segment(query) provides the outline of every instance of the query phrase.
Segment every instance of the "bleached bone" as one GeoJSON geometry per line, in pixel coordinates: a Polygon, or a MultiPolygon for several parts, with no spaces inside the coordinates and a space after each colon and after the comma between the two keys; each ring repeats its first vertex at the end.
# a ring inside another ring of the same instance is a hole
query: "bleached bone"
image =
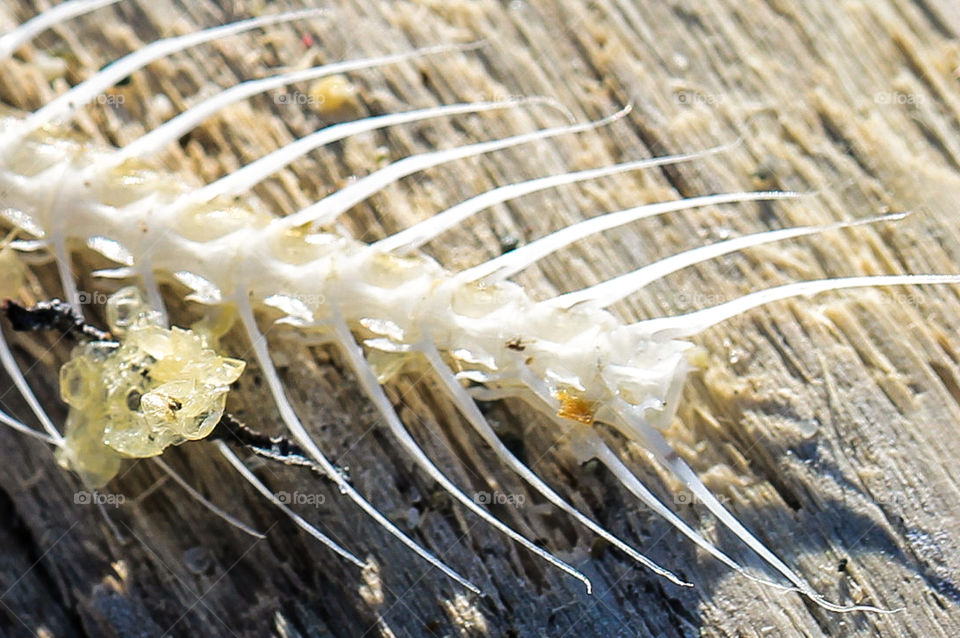
{"type": "Polygon", "coordinates": [[[863,287],[879,287],[909,285],[921,285],[960,284],[960,275],[924,274],[874,275],[816,280],[787,284],[747,294],[730,301],[686,314],[640,321],[631,325],[637,332],[655,339],[675,338],[695,335],[712,326],[762,305],[795,297],[807,296],[829,291],[863,287]]]}
{"type": "MultiPolygon", "coordinates": [[[[624,325],[603,309],[583,302],[564,309],[533,301],[518,285],[497,279],[566,245],[574,232],[561,231],[512,253],[486,280],[466,281],[416,252],[400,256],[370,246],[335,234],[309,233],[400,177],[447,161],[599,125],[606,121],[556,128],[407,158],[304,210],[274,222],[256,222],[205,242],[181,236],[171,207],[178,184],[176,176],[167,177],[167,188],[113,209],[94,198],[127,193],[114,172],[90,170],[90,166],[117,166],[116,155],[57,140],[55,128],[39,132],[38,126],[69,115],[97,93],[148,62],[201,42],[309,14],[289,14],[243,22],[155,43],[114,63],[24,120],[5,118],[0,186],[6,196],[4,217],[53,251],[68,297],[77,298],[68,260],[73,243],[102,238],[128,250],[129,262],[120,265],[139,273],[153,298],[160,299],[154,276],[171,275],[192,286],[195,298],[211,305],[235,303],[284,424],[329,478],[380,525],[465,588],[477,589],[397,529],[355,491],[310,438],[287,398],[255,320],[254,308],[278,308],[288,315],[282,320],[305,328],[304,340],[315,338],[308,327],[336,320],[335,341],[344,349],[394,433],[432,476],[464,498],[436,468],[399,421],[348,326],[381,331],[365,345],[402,353],[425,343],[457,364],[457,378],[484,384],[488,395],[518,396],[532,401],[566,431],[584,424],[559,418],[557,393],[568,392],[599,406],[590,419],[609,424],[656,456],[721,522],[811,601],[833,611],[876,610],[868,606],[845,607],[826,601],[728,513],[666,443],[658,429],[668,425],[690,367],[686,357],[692,344],[682,338],[765,303],[795,296],[859,286],[960,283],[960,275],[891,275],[839,278],[779,286],[691,314],[624,325]],[[20,140],[41,160],[42,172],[18,171],[8,158],[17,159],[20,140]],[[511,345],[524,343],[528,356],[518,357],[511,345]],[[150,226],[150,245],[142,242],[142,227],[150,226]],[[297,258],[282,252],[291,245],[297,258]]],[[[770,231],[688,251],[580,293],[584,300],[601,303],[684,266],[739,249],[807,233],[813,228],[770,231]]],[[[393,246],[397,250],[435,236],[445,225],[461,223],[481,205],[575,180],[571,173],[494,190],[452,208],[393,246]]],[[[580,439],[580,453],[596,453],[626,488],[720,561],[726,556],[659,503],[599,439],[580,439]]],[[[595,232],[631,215],[615,213],[584,222],[577,230],[595,232]]],[[[709,195],[718,204],[725,198],[793,198],[791,193],[709,195]]],[[[460,408],[473,414],[460,391],[446,386],[460,408]]],[[[72,3],[60,14],[45,14],[52,24],[80,6],[72,3]]],[[[29,428],[1,412],[0,420],[21,431],[29,428]]],[[[268,490],[250,474],[244,476],[262,493],[268,490]]],[[[34,432],[35,437],[57,441],[51,433],[34,432]]],[[[241,193],[239,184],[220,194],[241,193]]],[[[689,206],[695,199],[664,206],[689,206]]],[[[202,113],[195,109],[183,122],[202,113]]],[[[598,168],[591,175],[609,174],[598,168]]]]}
{"type": "Polygon", "coordinates": [[[530,468],[519,460],[498,437],[465,389],[460,384],[443,360],[434,346],[428,342],[419,346],[417,350],[423,353],[440,380],[449,397],[483,440],[489,445],[499,459],[505,463],[550,502],[573,517],[583,525],[645,567],[680,586],[694,586],[657,564],[614,535],[568,503],[550,487],[530,468]]]}
{"type": "MultiPolygon", "coordinates": [[[[39,421],[51,443],[58,445],[62,443],[63,437],[37,399],[16,361],[4,335],[0,332],[0,363],[28,405],[30,409],[39,421]]],[[[3,419],[6,424],[19,430],[22,424],[8,417],[3,419]]],[[[32,435],[41,435],[31,430],[32,435]]]]}
{"type": "Polygon", "coordinates": [[[158,457],[150,459],[157,465],[172,479],[194,499],[214,514],[234,527],[242,531],[255,538],[261,539],[266,538],[265,534],[261,533],[241,521],[210,501],[184,479],[164,461],[158,457]]]}
{"type": "Polygon", "coordinates": [[[721,204],[796,198],[802,196],[798,193],[774,191],[770,192],[743,192],[718,194],[687,198],[673,201],[648,204],[591,218],[564,228],[484,263],[464,271],[458,275],[463,281],[473,282],[483,280],[486,284],[506,279],[550,254],[588,236],[645,218],[697,207],[721,204]]]}
{"type": "Polygon", "coordinates": [[[579,304],[585,304],[600,308],[609,306],[638,291],[644,287],[678,270],[727,254],[747,248],[828,231],[903,219],[907,213],[894,213],[886,215],[847,222],[840,222],[818,226],[794,227],[751,234],[691,249],[657,261],[634,271],[581,290],[561,295],[545,302],[559,308],[569,308],[579,304]]]}
{"type": "Polygon", "coordinates": [[[427,47],[403,53],[377,57],[331,63],[302,70],[288,72],[265,78],[247,81],[223,90],[215,96],[195,105],[139,138],[127,144],[114,155],[114,163],[118,164],[133,157],[143,157],[158,151],[166,145],[176,140],[214,114],[232,104],[252,96],[285,86],[336,74],[363,69],[380,67],[416,58],[443,53],[469,50],[477,45],[475,44],[427,47]]]}
{"type": "Polygon", "coordinates": [[[867,611],[881,613],[892,613],[892,611],[868,605],[856,605],[844,606],[830,602],[817,592],[748,530],[727,510],[689,467],[670,446],[659,431],[648,423],[639,409],[615,397],[613,409],[620,421],[614,425],[640,442],[657,460],[674,474],[694,496],[701,503],[726,527],[806,596],[821,607],[837,612],[867,611]]]}
{"type": "MultiPolygon", "coordinates": [[[[427,119],[458,114],[475,113],[537,103],[553,105],[555,101],[545,98],[516,98],[487,102],[464,103],[434,107],[386,115],[375,116],[329,126],[292,142],[277,150],[257,160],[182,198],[175,206],[182,207],[244,192],[303,155],[321,146],[345,139],[357,134],[399,124],[421,121],[427,119]]],[[[374,189],[366,193],[356,201],[361,201],[380,189],[374,189]]],[[[364,180],[358,180],[353,187],[364,180]]]]}
{"type": "Polygon", "coordinates": [[[97,74],[66,92],[25,118],[21,134],[26,134],[58,119],[66,117],[127,76],[152,62],[197,45],[270,25],[299,20],[321,15],[326,11],[318,9],[308,9],[249,19],[203,30],[195,33],[157,40],[101,69],[97,74]]]}
{"type": "Polygon", "coordinates": [[[786,591],[802,591],[793,586],[789,587],[752,574],[700,534],[662,503],[616,455],[594,430],[577,425],[571,428],[570,423],[558,415],[561,406],[545,382],[522,369],[521,380],[526,393],[517,393],[515,389],[503,389],[497,390],[479,389],[474,394],[485,400],[495,400],[515,396],[521,398],[564,430],[568,446],[582,463],[595,458],[608,468],[617,480],[631,493],[676,529],[714,557],[749,580],[786,591]]]}
{"type": "MultiPolygon", "coordinates": [[[[724,508],[673,450],[656,429],[649,425],[642,416],[643,408],[629,404],[614,396],[611,424],[631,440],[637,442],[682,482],[698,500],[702,500],[709,510],[745,544],[792,584],[787,586],[753,575],[690,527],[663,504],[599,437],[597,433],[579,424],[572,426],[580,429],[569,433],[570,445],[579,459],[585,461],[595,457],[605,465],[628,490],[682,533],[719,560],[750,580],[785,591],[795,591],[808,597],[820,606],[835,612],[870,611],[887,613],[891,611],[867,605],[842,606],[828,601],[788,567],[724,508]],[[626,417],[620,413],[627,409],[626,417]]],[[[514,389],[487,390],[482,388],[473,394],[484,400],[492,400],[514,396],[523,399],[565,429],[570,428],[569,422],[558,416],[559,402],[551,394],[546,384],[528,373],[524,378],[525,393],[519,393],[514,389]]]]}
{"type": "Polygon", "coordinates": [[[627,107],[619,112],[602,119],[585,123],[545,129],[529,133],[437,151],[420,153],[395,162],[353,183],[301,210],[282,218],[281,227],[290,229],[309,224],[313,228],[320,228],[330,223],[352,206],[364,200],[386,186],[407,175],[449,162],[562,135],[588,131],[611,123],[625,116],[631,109],[627,107]]]}
{"type": "Polygon", "coordinates": [[[19,48],[32,40],[41,33],[70,19],[118,2],[120,0],[68,0],[37,15],[33,18],[25,22],[12,31],[0,36],[0,61],[8,58],[19,48]]]}
{"type": "Polygon", "coordinates": [[[793,586],[788,587],[757,576],[749,572],[679,517],[651,492],[595,432],[581,432],[581,437],[578,441],[578,453],[592,456],[601,462],[630,493],[688,538],[715,558],[749,580],[787,591],[801,591],[793,586]]]}
{"type": "Polygon", "coordinates": [[[425,560],[447,576],[474,593],[480,593],[479,589],[406,535],[357,492],[342,474],[325,456],[303,426],[287,397],[266,346],[265,338],[260,332],[250,304],[245,295],[238,295],[235,299],[237,309],[258,363],[281,417],[289,432],[330,480],[336,484],[341,493],[346,495],[379,525],[425,560]]]}
{"type": "Polygon", "coordinates": [[[459,489],[426,455],[423,450],[406,429],[389,400],[349,329],[338,312],[328,322],[341,350],[346,354],[351,366],[366,394],[373,401],[392,434],[420,467],[448,493],[487,523],[508,537],[550,564],[579,580],[585,585],[588,594],[592,592],[592,584],[585,575],[554,555],[535,544],[508,526],[492,515],[459,489]]]}
{"type": "Polygon", "coordinates": [[[304,519],[285,504],[258,479],[223,441],[215,441],[214,443],[220,453],[248,483],[252,486],[265,498],[275,505],[299,527],[343,558],[361,569],[365,567],[365,563],[304,519]]]}
{"type": "Polygon", "coordinates": [[[56,440],[48,435],[34,430],[20,421],[14,418],[0,409],[0,422],[17,431],[30,437],[52,445],[57,445],[56,440]]]}
{"type": "Polygon", "coordinates": [[[645,159],[604,167],[537,178],[492,189],[457,204],[411,227],[373,243],[372,248],[385,252],[406,253],[418,248],[442,233],[462,223],[477,213],[498,204],[546,189],[630,171],[688,161],[727,150],[733,145],[723,145],[701,152],[645,159]]]}

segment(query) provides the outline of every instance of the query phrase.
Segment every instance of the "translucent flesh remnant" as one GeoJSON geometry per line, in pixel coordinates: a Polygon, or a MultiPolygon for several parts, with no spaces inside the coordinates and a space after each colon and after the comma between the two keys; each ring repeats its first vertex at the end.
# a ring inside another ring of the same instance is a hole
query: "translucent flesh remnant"
{"type": "Polygon", "coordinates": [[[214,337],[198,326],[195,330],[164,327],[158,313],[151,310],[138,288],[127,287],[108,298],[106,314],[110,329],[120,342],[92,342],[78,346],[60,372],[61,396],[70,407],[66,428],[66,442],[57,455],[61,465],[78,473],[92,487],[102,486],[117,473],[122,457],[157,457],[166,447],[208,436],[222,416],[229,387],[241,374],[245,365],[243,361],[221,356],[214,349],[214,337]]]}
{"type": "Polygon", "coordinates": [[[24,268],[17,256],[16,252],[6,245],[0,246],[0,300],[10,298],[16,298],[24,282],[24,268]]]}

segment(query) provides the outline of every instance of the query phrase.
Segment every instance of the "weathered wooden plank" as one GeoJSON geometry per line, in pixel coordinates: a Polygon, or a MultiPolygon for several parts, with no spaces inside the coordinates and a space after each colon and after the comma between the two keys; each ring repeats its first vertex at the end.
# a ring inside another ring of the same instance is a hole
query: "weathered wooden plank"
{"type": "MultiPolygon", "coordinates": [[[[692,379],[670,439],[737,515],[832,600],[860,600],[906,611],[893,615],[825,613],[796,595],[773,592],[729,573],[639,506],[604,472],[579,467],[553,446],[552,431],[520,405],[491,405],[489,414],[552,484],[618,534],[698,585],[681,590],[594,545],[591,535],[554,512],[497,463],[428,381],[409,376],[394,385],[392,397],[432,457],[466,489],[511,494],[523,507],[497,506],[495,512],[583,569],[597,586],[592,597],[452,505],[399,453],[337,357],[276,338],[278,361],[299,410],[313,422],[315,434],[370,499],[484,589],[489,598],[459,604],[456,588],[382,533],[329,487],[283,467],[265,472],[275,489],[323,497],[315,519],[361,554],[374,554],[382,566],[383,600],[361,588],[362,576],[308,539],[240,483],[206,444],[188,445],[168,456],[204,493],[270,534],[259,543],[216,520],[171,484],[152,491],[158,472],[139,462],[108,488],[126,501],[108,514],[126,541],[116,541],[95,508],[76,502],[81,485],[58,469],[42,445],[2,432],[3,624],[8,635],[265,635],[464,635],[519,636],[952,636],[960,632],[958,569],[958,335],[960,302],[953,288],[841,293],[780,304],[728,322],[696,339],[710,353],[708,369],[692,379]]],[[[120,145],[168,117],[161,94],[179,110],[206,93],[277,66],[373,55],[434,43],[486,38],[484,48],[356,75],[362,114],[516,94],[551,96],[582,118],[604,116],[631,102],[631,116],[595,132],[510,151],[406,180],[353,212],[345,224],[360,237],[380,237],[494,184],[660,153],[699,149],[743,138],[732,151],[668,170],[622,177],[526,198],[433,241],[427,250],[454,268],[497,254],[509,235],[526,241],[578,219],[640,202],[729,190],[774,187],[818,192],[797,203],[690,211],[585,241],[518,278],[541,297],[598,281],[662,256],[734,234],[911,209],[919,213],[896,225],[850,230],[725,258],[669,277],[615,309],[629,319],[704,307],[757,288],[808,278],[886,272],[957,272],[958,254],[960,18],[952,2],[598,2],[349,3],[310,27],[317,46],[304,47],[302,26],[270,28],[268,36],[227,41],[175,57],[110,93],[124,104],[91,109],[78,123],[83,135],[120,145]]],[[[248,15],[259,3],[125,3],[50,33],[3,70],[0,99],[29,109],[143,41],[248,15]],[[70,71],[50,87],[37,73],[39,50],[54,51],[69,62],[70,71]]],[[[254,193],[276,213],[291,212],[389,157],[557,124],[560,117],[540,108],[421,125],[359,138],[299,163],[254,193]]],[[[319,117],[266,96],[229,109],[164,155],[167,167],[208,181],[321,125],[319,117]]],[[[670,502],[744,562],[756,562],[647,462],[640,450],[629,450],[632,465],[670,502]]],[[[31,365],[52,341],[40,339],[21,352],[31,380],[59,420],[55,366],[67,353],[62,344],[31,365]]],[[[267,429],[280,425],[252,369],[232,396],[232,410],[267,429]]],[[[14,25],[37,11],[25,1],[4,8],[4,24],[14,25]]],[[[3,406],[26,415],[9,391],[3,406]]],[[[85,277],[84,290],[103,289],[85,277]]]]}

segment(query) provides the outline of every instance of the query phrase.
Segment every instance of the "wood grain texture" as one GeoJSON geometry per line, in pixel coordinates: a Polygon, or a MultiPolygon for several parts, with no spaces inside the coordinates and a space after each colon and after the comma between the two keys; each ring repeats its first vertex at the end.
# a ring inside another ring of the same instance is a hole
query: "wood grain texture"
{"type": "MultiPolygon", "coordinates": [[[[106,490],[126,499],[108,514],[125,539],[117,541],[95,507],[74,503],[81,484],[58,468],[47,449],[12,432],[0,431],[0,633],[12,636],[742,636],[960,636],[960,424],[960,300],[954,287],[833,293],[774,305],[727,322],[695,339],[709,352],[709,368],[691,378],[669,440],[742,521],[829,598],[905,609],[894,615],[828,613],[796,595],[769,591],[718,565],[628,496],[606,472],[573,462],[548,425],[519,404],[489,404],[488,417],[552,485],[618,535],[698,586],[680,590],[602,546],[504,470],[429,381],[411,374],[391,385],[391,397],[425,449],[465,490],[507,493],[524,505],[493,507],[497,515],[582,569],[595,583],[593,597],[449,502],[398,450],[335,353],[304,347],[275,329],[269,337],[299,414],[364,495],[485,591],[487,598],[471,599],[380,530],[329,486],[288,468],[265,466],[259,471],[274,489],[320,496],[322,505],[301,509],[361,556],[374,555],[381,565],[382,600],[353,568],[307,538],[232,474],[209,444],[189,444],[166,455],[205,495],[270,534],[259,542],[218,521],[145,462],[135,463],[106,490]]],[[[198,48],[152,66],[109,94],[124,99],[88,108],[75,122],[80,135],[119,146],[213,92],[276,67],[377,55],[430,44],[486,39],[482,48],[356,74],[361,115],[516,94],[553,96],[582,120],[610,114],[630,102],[634,112],[611,126],[429,171],[387,189],[345,217],[344,227],[362,239],[381,237],[495,184],[743,139],[731,151],[677,167],[563,188],[498,207],[426,247],[443,263],[458,269],[499,253],[511,235],[524,242],[594,214],[656,200],[741,189],[778,188],[817,192],[815,197],[773,206],[731,206],[672,214],[579,243],[518,277],[539,298],[578,288],[705,242],[763,229],[869,216],[884,210],[915,210],[905,222],[833,233],[735,255],[677,273],[614,308],[627,321],[705,307],[758,288],[804,279],[861,274],[960,271],[960,86],[960,14],[952,0],[665,2],[368,2],[336,3],[329,17],[198,48]]],[[[130,1],[55,29],[0,67],[0,101],[30,110],[142,42],[256,14],[262,3],[130,1]],[[48,82],[39,72],[42,50],[68,62],[66,75],[48,82]]],[[[426,123],[359,137],[304,159],[253,191],[257,202],[278,214],[291,212],[391,158],[561,123],[554,111],[531,108],[426,123]]],[[[185,180],[208,181],[327,123],[295,101],[303,86],[228,108],[157,160],[185,180]]],[[[612,439],[653,489],[740,561],[758,563],[637,449],[612,439]]],[[[69,353],[63,345],[43,338],[16,341],[28,377],[59,423],[65,415],[57,397],[57,366],[69,353]]],[[[231,396],[231,410],[266,431],[281,427],[265,387],[252,367],[231,396]]],[[[0,9],[0,25],[10,27],[37,13],[42,3],[10,2],[0,9]]],[[[27,418],[27,410],[1,378],[4,407],[27,418]]],[[[89,260],[78,254],[82,290],[107,290],[88,278],[89,260]]],[[[43,266],[36,275],[56,295],[52,268],[43,266]]],[[[238,333],[227,346],[241,356],[247,351],[238,333]]]]}

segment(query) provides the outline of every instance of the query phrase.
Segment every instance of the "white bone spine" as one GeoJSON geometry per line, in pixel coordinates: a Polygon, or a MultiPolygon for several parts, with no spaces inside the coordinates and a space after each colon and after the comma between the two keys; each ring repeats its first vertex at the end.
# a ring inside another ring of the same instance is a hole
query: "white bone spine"
{"type": "MultiPolygon", "coordinates": [[[[423,255],[399,256],[488,205],[543,188],[608,173],[606,169],[543,178],[488,192],[374,246],[315,230],[395,179],[441,163],[548,137],[588,130],[627,113],[598,122],[561,127],[409,157],[283,219],[226,200],[308,150],[337,137],[336,126],[307,137],[205,188],[187,192],[173,176],[138,173],[141,185],[130,185],[124,160],[158,148],[179,130],[234,99],[305,77],[294,74],[248,83],[188,113],[185,119],[119,151],[94,151],[41,130],[122,77],[152,61],[190,46],[275,23],[317,14],[309,11],[253,19],[156,42],[123,58],[26,118],[0,120],[0,180],[7,221],[44,241],[56,257],[67,299],[78,300],[69,260],[73,244],[82,242],[120,264],[110,276],[139,276],[156,308],[163,307],[155,276],[173,276],[194,289],[191,299],[213,305],[235,302],[287,428],[342,491],[397,537],[467,588],[475,588],[400,532],[351,488],[308,435],[286,397],[253,314],[253,307],[273,307],[286,315],[283,321],[325,334],[345,350],[366,391],[415,461],[471,510],[554,565],[589,584],[585,576],[522,537],[467,499],[432,463],[400,422],[354,336],[361,336],[367,346],[402,357],[417,353],[435,369],[457,406],[500,456],[548,499],[661,575],[683,583],[576,512],[497,442],[449,367],[465,378],[484,384],[488,396],[523,396],[544,411],[564,430],[576,430],[581,453],[598,457],[630,491],[717,558],[744,573],[733,562],[655,500],[588,426],[598,417],[640,443],[689,487],[716,517],[800,591],[822,606],[839,612],[875,607],[841,607],[825,601],[725,510],[657,431],[670,421],[689,367],[686,357],[691,344],[682,340],[713,324],[767,302],[799,295],[858,286],[959,283],[960,275],[894,275],[805,282],[762,291],[688,315],[624,325],[601,309],[676,269],[742,248],[864,222],[770,231],[692,250],[615,279],[544,303],[536,303],[518,286],[500,281],[577,239],[577,233],[593,233],[641,218],[700,205],[795,197],[794,193],[727,193],[645,206],[609,214],[563,230],[475,269],[454,275],[423,255]],[[574,397],[580,414],[569,412],[565,397],[574,397]]],[[[111,0],[71,0],[0,39],[0,58],[52,23],[110,4],[111,0]]],[[[366,120],[338,130],[344,136],[390,123],[503,107],[495,104],[457,105],[366,120]]],[[[31,434],[61,447],[62,441],[5,349],[0,360],[48,432],[31,434]]],[[[284,508],[300,526],[356,565],[361,561],[284,508]]],[[[609,173],[690,158],[680,156],[613,166],[609,173]]],[[[265,489],[221,443],[221,450],[245,477],[269,498],[265,489]]],[[[399,61],[403,55],[354,63],[356,68],[399,61]]],[[[22,432],[26,427],[0,413],[1,420],[22,432]]]]}
{"type": "MultiPolygon", "coordinates": [[[[675,340],[652,341],[624,325],[603,309],[559,310],[534,302],[521,287],[508,281],[487,285],[461,281],[428,257],[419,255],[400,257],[382,253],[352,239],[330,234],[295,235],[283,229],[276,219],[225,203],[221,208],[236,219],[233,229],[216,238],[192,239],[186,231],[194,219],[197,232],[211,206],[174,208],[180,190],[176,182],[155,186],[148,195],[115,208],[101,203],[127,198],[122,172],[98,173],[97,165],[111,165],[103,151],[81,153],[70,143],[52,140],[35,142],[33,152],[50,159],[47,169],[31,177],[14,174],[7,159],[0,183],[9,195],[8,206],[26,212],[52,245],[67,242],[85,243],[94,236],[117,242],[111,248],[134,259],[120,265],[136,267],[145,256],[137,253],[141,246],[150,245],[149,262],[156,273],[200,277],[213,286],[198,291],[205,303],[217,303],[242,290],[254,306],[279,305],[303,325],[324,319],[334,303],[352,328],[361,325],[382,337],[370,344],[399,351],[429,334],[436,348],[458,360],[462,369],[478,380],[484,375],[509,383],[522,378],[517,366],[528,366],[536,376],[569,388],[588,401],[602,401],[620,393],[637,398],[637,402],[676,396],[689,368],[684,354],[692,344],[675,340]],[[53,176],[61,177],[55,208],[44,207],[53,176]],[[517,337],[525,344],[522,358],[505,345],[517,337]]],[[[650,416],[659,424],[668,424],[674,402],[665,410],[654,410],[650,416]]]]}

